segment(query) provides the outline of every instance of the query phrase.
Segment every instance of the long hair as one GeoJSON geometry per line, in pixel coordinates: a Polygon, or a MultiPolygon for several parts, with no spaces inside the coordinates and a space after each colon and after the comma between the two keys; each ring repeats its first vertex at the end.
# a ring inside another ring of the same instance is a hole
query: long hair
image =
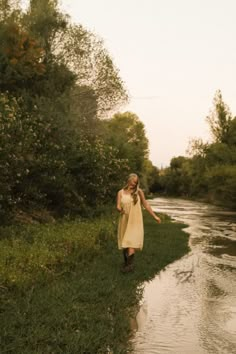
{"type": "Polygon", "coordinates": [[[132,178],[137,178],[137,183],[135,187],[131,193],[131,195],[133,199],[134,204],[136,204],[138,200],[139,186],[139,178],[137,174],[133,173],[131,173],[128,177],[126,184],[123,189],[126,190],[128,189],[129,183],[132,178]]]}

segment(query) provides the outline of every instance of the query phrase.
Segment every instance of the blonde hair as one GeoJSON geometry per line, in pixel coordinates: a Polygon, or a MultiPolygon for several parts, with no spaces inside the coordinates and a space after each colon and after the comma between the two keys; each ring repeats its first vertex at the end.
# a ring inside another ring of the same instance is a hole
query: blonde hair
{"type": "Polygon", "coordinates": [[[128,189],[130,180],[134,178],[137,178],[137,183],[134,189],[131,193],[131,195],[133,199],[134,204],[136,204],[138,200],[139,188],[139,178],[137,174],[133,173],[131,173],[128,177],[126,184],[123,189],[126,190],[128,189]]]}

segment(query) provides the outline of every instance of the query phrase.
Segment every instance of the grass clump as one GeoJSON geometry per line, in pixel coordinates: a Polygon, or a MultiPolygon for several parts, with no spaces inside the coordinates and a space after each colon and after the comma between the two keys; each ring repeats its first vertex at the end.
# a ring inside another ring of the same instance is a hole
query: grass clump
{"type": "Polygon", "coordinates": [[[188,236],[182,229],[184,225],[172,223],[166,218],[160,226],[144,213],[145,229],[145,237],[144,250],[135,255],[136,268],[134,273],[123,274],[119,271],[123,256],[117,249],[116,235],[117,217],[114,213],[110,216],[90,221],[64,221],[49,225],[12,226],[0,229],[0,292],[1,300],[0,311],[1,333],[1,353],[40,353],[44,354],[61,353],[65,354],[86,353],[120,353],[126,353],[131,351],[129,341],[131,334],[130,321],[142,295],[142,282],[153,278],[155,274],[168,264],[185,254],[188,250],[188,236]]]}

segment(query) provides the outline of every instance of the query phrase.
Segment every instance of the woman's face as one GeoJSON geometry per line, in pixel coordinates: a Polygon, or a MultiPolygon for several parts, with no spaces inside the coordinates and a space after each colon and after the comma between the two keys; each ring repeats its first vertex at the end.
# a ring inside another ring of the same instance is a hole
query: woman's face
{"type": "Polygon", "coordinates": [[[128,184],[131,188],[135,188],[138,182],[138,178],[137,177],[133,177],[129,180],[128,184]]]}

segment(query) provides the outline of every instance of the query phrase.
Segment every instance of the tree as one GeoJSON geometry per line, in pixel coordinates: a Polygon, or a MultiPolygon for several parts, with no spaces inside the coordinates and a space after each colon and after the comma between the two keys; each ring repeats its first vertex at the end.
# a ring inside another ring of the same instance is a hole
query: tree
{"type": "Polygon", "coordinates": [[[179,156],[177,157],[173,157],[171,160],[170,167],[166,169],[161,179],[162,183],[163,186],[164,183],[166,193],[168,194],[175,195],[189,195],[190,191],[190,186],[191,180],[190,178],[189,159],[183,156],[179,156]]]}
{"type": "Polygon", "coordinates": [[[99,129],[101,125],[99,124],[97,96],[93,89],[89,86],[83,85],[85,86],[80,86],[76,85],[71,91],[70,96],[70,107],[68,108],[70,112],[70,125],[79,132],[80,136],[82,134],[83,136],[92,137],[99,134],[99,129]]]}
{"type": "Polygon", "coordinates": [[[115,114],[112,118],[104,121],[105,131],[104,139],[106,140],[108,144],[115,147],[118,150],[120,159],[127,159],[130,168],[130,172],[134,172],[138,174],[142,177],[144,173],[144,163],[148,156],[148,140],[145,134],[144,124],[140,120],[137,115],[131,112],[126,112],[124,113],[119,113],[115,114]]]}
{"type": "Polygon", "coordinates": [[[56,61],[59,65],[64,66],[76,75],[77,86],[86,86],[91,88],[96,96],[97,104],[97,112],[101,118],[109,111],[113,110],[123,103],[127,100],[127,94],[119,74],[119,70],[115,66],[101,39],[97,36],[80,25],[71,24],[68,16],[61,13],[58,8],[58,0],[45,0],[39,1],[35,0],[31,0],[29,9],[24,17],[24,24],[28,29],[40,42],[45,51],[45,55],[44,62],[56,61]]]}
{"type": "Polygon", "coordinates": [[[146,192],[154,193],[160,190],[161,188],[160,182],[159,169],[155,166],[152,163],[149,159],[146,159],[144,162],[144,174],[145,178],[143,178],[145,183],[144,186],[146,192]]]}
{"type": "Polygon", "coordinates": [[[217,165],[233,165],[236,161],[236,146],[229,146],[228,144],[222,143],[214,143],[209,146],[208,151],[208,152],[205,159],[206,161],[207,166],[210,167],[217,165]]]}
{"type": "Polygon", "coordinates": [[[229,146],[236,146],[236,117],[235,117],[231,120],[228,132],[228,136],[227,143],[229,146]]]}
{"type": "Polygon", "coordinates": [[[232,119],[232,116],[230,111],[227,105],[224,103],[221,92],[222,91],[218,90],[215,95],[213,102],[213,108],[209,115],[206,119],[210,127],[210,129],[213,139],[214,142],[222,143],[226,143],[227,144],[229,136],[229,132],[232,119]]]}
{"type": "Polygon", "coordinates": [[[98,136],[98,128],[102,127],[98,119],[127,99],[122,80],[101,40],[81,26],[71,24],[68,17],[59,11],[56,0],[30,1],[30,6],[24,15],[17,7],[8,6],[15,2],[1,0],[0,6],[0,83],[2,94],[0,98],[0,165],[4,172],[0,176],[0,209],[9,213],[18,208],[59,208],[63,212],[83,212],[96,203],[112,198],[120,176],[127,173],[126,159],[121,158],[116,147],[109,146],[98,136]]]}
{"type": "Polygon", "coordinates": [[[209,169],[207,173],[206,172],[206,177],[211,198],[211,201],[217,201],[226,205],[229,207],[236,209],[236,168],[235,164],[231,165],[216,165],[209,169]]]}
{"type": "Polygon", "coordinates": [[[17,21],[21,15],[20,2],[19,0],[0,0],[0,22],[17,21]]]}
{"type": "Polygon", "coordinates": [[[22,30],[18,24],[13,22],[8,23],[0,23],[0,89],[4,91],[7,90],[15,91],[24,87],[31,86],[32,88],[32,82],[39,79],[45,72],[45,66],[42,62],[44,57],[44,49],[40,46],[39,42],[24,30],[22,30]]]}
{"type": "Polygon", "coordinates": [[[68,16],[62,13],[58,8],[58,0],[30,0],[30,3],[26,13],[23,19],[23,22],[28,30],[40,41],[45,51],[44,63],[54,59],[54,55],[55,43],[58,33],[63,33],[66,29],[68,25],[68,16]]]}
{"type": "Polygon", "coordinates": [[[223,101],[221,92],[217,91],[214,98],[214,106],[210,114],[206,119],[210,127],[213,138],[213,142],[204,142],[201,138],[191,140],[187,151],[189,158],[182,157],[172,158],[170,167],[161,172],[160,181],[164,189],[168,194],[183,195],[187,195],[200,198],[212,202],[218,202],[235,208],[236,197],[234,192],[235,188],[236,138],[236,117],[233,118],[227,105],[223,101]]]}
{"type": "Polygon", "coordinates": [[[99,117],[107,117],[109,112],[119,108],[120,105],[127,101],[128,97],[125,89],[124,84],[119,75],[119,71],[115,66],[112,60],[104,46],[103,41],[96,36],[91,32],[85,29],[80,25],[75,26],[68,26],[67,30],[61,34],[59,34],[56,42],[57,44],[55,50],[60,61],[66,64],[72,71],[76,73],[78,86],[82,86],[85,85],[91,87],[97,97],[98,111],[99,117]]]}
{"type": "Polygon", "coordinates": [[[186,152],[189,156],[193,157],[194,156],[205,157],[207,153],[209,145],[209,143],[204,143],[202,139],[200,138],[196,139],[193,139],[189,141],[189,144],[186,152]]]}

